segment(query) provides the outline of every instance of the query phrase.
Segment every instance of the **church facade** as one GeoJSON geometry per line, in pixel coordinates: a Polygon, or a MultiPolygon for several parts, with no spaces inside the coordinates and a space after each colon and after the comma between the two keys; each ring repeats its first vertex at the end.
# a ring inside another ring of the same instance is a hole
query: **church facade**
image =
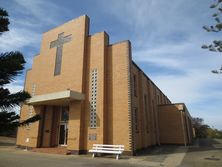
{"type": "Polygon", "coordinates": [[[73,153],[86,153],[91,148],[93,144],[121,144],[125,146],[125,152],[132,155],[139,150],[150,146],[162,144],[187,144],[191,143],[193,137],[191,120],[191,116],[183,103],[177,104],[172,104],[170,100],[162,92],[132,60],[131,45],[130,41],[124,41],[113,44],[109,44],[109,37],[106,32],[102,32],[91,35],[89,33],[89,18],[85,15],[70,21],[43,34],[40,53],[34,57],[32,69],[28,70],[26,74],[24,89],[29,92],[32,96],[25,104],[22,104],[20,114],[20,122],[37,114],[41,115],[41,120],[24,127],[19,127],[17,135],[17,145],[21,147],[27,147],[31,148],[42,147],[51,147],[64,146],[73,153]]]}

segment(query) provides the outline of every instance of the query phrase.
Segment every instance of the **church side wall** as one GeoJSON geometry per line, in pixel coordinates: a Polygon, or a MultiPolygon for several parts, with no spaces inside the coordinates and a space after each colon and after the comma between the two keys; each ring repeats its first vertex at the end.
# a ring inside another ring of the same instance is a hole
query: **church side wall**
{"type": "Polygon", "coordinates": [[[158,107],[157,109],[158,104],[163,104],[170,103],[170,101],[159,89],[144,73],[141,69],[140,70],[136,64],[132,62],[132,71],[131,75],[132,87],[132,104],[133,124],[134,148],[135,150],[139,150],[143,148],[150,147],[148,146],[159,144],[159,135],[158,112],[157,113],[158,107]]]}

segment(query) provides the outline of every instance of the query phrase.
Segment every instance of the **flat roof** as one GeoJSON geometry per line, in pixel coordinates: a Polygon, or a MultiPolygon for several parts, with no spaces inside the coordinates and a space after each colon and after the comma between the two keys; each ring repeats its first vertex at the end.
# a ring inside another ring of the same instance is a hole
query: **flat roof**
{"type": "Polygon", "coordinates": [[[186,113],[187,113],[188,117],[192,118],[192,117],[189,112],[185,104],[186,103],[173,103],[169,104],[161,104],[157,105],[160,107],[169,106],[176,106],[176,105],[178,106],[181,105],[179,106],[183,108],[179,108],[178,107],[178,111],[182,111],[186,113]]]}
{"type": "Polygon", "coordinates": [[[27,99],[27,104],[32,105],[66,105],[71,101],[77,100],[78,101],[83,100],[85,99],[85,95],[79,92],[71,90],[67,90],[63,91],[51,93],[39,95],[34,96],[28,100],[27,99]]]}

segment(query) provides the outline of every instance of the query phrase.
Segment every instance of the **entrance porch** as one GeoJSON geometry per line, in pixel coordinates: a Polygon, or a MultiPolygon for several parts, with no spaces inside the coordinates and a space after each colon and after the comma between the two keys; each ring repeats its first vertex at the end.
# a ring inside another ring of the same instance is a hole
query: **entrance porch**
{"type": "Polygon", "coordinates": [[[69,113],[69,106],[44,106],[44,109],[41,114],[42,119],[40,122],[39,136],[39,140],[38,147],[50,147],[63,146],[67,146],[68,133],[69,113]]]}
{"type": "MultiPolygon", "coordinates": [[[[38,148],[48,148],[50,151],[50,147],[56,149],[60,150],[60,148],[64,147],[71,150],[79,150],[80,141],[79,136],[80,138],[80,120],[81,106],[81,102],[84,98],[84,95],[80,93],[68,90],[66,91],[53,93],[49,94],[34,96],[29,100],[28,104],[33,106],[37,112],[35,113],[39,113],[41,117],[38,128],[36,136],[37,136],[36,147],[38,148]]],[[[45,150],[41,149],[39,150],[45,150]]]]}

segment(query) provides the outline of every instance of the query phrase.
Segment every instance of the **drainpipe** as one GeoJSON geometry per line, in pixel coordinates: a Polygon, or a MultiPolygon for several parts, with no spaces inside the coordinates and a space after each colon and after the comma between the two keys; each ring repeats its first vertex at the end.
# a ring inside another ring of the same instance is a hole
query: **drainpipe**
{"type": "Polygon", "coordinates": [[[182,115],[183,110],[180,110],[181,116],[181,122],[183,134],[184,141],[184,145],[186,148],[186,141],[185,130],[184,126],[183,113],[182,115]]]}

